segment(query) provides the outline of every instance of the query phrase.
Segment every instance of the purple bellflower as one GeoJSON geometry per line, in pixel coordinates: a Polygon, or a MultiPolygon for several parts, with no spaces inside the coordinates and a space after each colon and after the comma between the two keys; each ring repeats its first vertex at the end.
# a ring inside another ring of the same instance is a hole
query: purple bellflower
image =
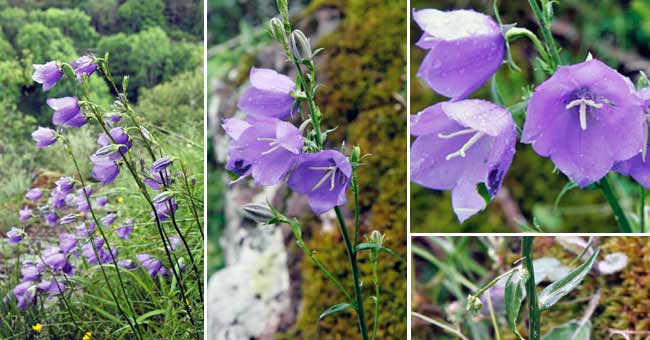
{"type": "Polygon", "coordinates": [[[31,210],[28,206],[24,206],[19,212],[19,218],[20,222],[27,222],[31,217],[31,210]]]}
{"type": "Polygon", "coordinates": [[[243,177],[250,172],[257,185],[265,186],[276,184],[283,180],[291,169],[302,149],[304,141],[301,132],[290,123],[273,118],[255,119],[251,123],[252,125],[239,134],[238,138],[232,141],[228,151],[229,157],[227,169],[243,177]]]}
{"type": "Polygon", "coordinates": [[[93,164],[92,174],[94,178],[102,183],[102,185],[107,185],[114,181],[119,174],[120,170],[118,165],[113,161],[104,157],[99,157],[95,155],[91,155],[90,159],[93,164]]]}
{"type": "Polygon", "coordinates": [[[45,214],[43,217],[46,224],[53,226],[57,224],[59,220],[59,218],[57,214],[53,212],[52,212],[45,214]]]}
{"type": "Polygon", "coordinates": [[[250,81],[252,86],[246,90],[239,100],[238,104],[238,108],[245,113],[251,116],[268,117],[272,117],[280,119],[288,119],[292,114],[292,106],[294,100],[290,93],[296,89],[294,81],[288,77],[280,74],[273,70],[267,69],[259,69],[253,67],[250,72],[250,81]]]}
{"type": "Polygon", "coordinates": [[[155,190],[159,190],[165,185],[171,185],[171,180],[169,172],[165,170],[161,173],[163,174],[162,178],[160,172],[152,172],[150,177],[146,177],[143,182],[152,189],[155,190]]]}
{"type": "Polygon", "coordinates": [[[8,231],[6,235],[7,235],[10,244],[17,244],[21,242],[24,236],[24,232],[21,230],[14,227],[12,227],[10,231],[8,231]]]}
{"type": "MultiPolygon", "coordinates": [[[[119,149],[120,153],[125,153],[131,148],[132,144],[128,135],[123,128],[119,127],[115,127],[110,130],[110,134],[117,145],[122,145],[119,149]]],[[[113,144],[112,140],[106,133],[102,133],[97,140],[98,145],[104,147],[113,144]]],[[[107,158],[113,161],[120,160],[121,156],[119,152],[116,152],[105,158],[107,158]]]]}
{"type": "Polygon", "coordinates": [[[107,198],[105,196],[101,196],[96,198],[96,202],[97,206],[102,208],[105,207],[108,202],[107,198]]]}
{"type": "Polygon", "coordinates": [[[137,254],[136,256],[137,260],[141,263],[142,267],[147,270],[148,274],[153,278],[157,277],[159,273],[164,276],[166,273],[166,269],[162,266],[162,262],[154,257],[148,254],[137,254]]]}
{"type": "Polygon", "coordinates": [[[101,222],[103,226],[109,226],[113,224],[116,218],[116,215],[112,213],[109,213],[101,219],[101,222]]]}
{"type": "Polygon", "coordinates": [[[49,146],[56,143],[57,139],[56,132],[52,129],[39,126],[32,134],[32,138],[36,141],[36,147],[43,148],[49,146]]]}
{"type": "Polygon", "coordinates": [[[33,64],[34,72],[32,78],[34,81],[43,85],[43,91],[47,91],[51,88],[63,77],[64,73],[60,68],[57,62],[53,61],[44,64],[33,64]]]}
{"type": "Polygon", "coordinates": [[[637,93],[641,100],[643,101],[642,108],[644,112],[643,129],[644,144],[641,152],[629,159],[615,164],[612,170],[616,171],[624,175],[630,176],[637,182],[646,188],[650,188],[650,160],[648,160],[647,151],[648,150],[650,126],[650,88],[645,88],[638,91],[637,93]]]}
{"type": "Polygon", "coordinates": [[[87,120],[79,106],[77,98],[73,97],[64,97],[62,98],[49,98],[46,102],[54,111],[52,120],[53,124],[59,126],[80,127],[86,124],[87,120]]]}
{"type": "Polygon", "coordinates": [[[119,227],[114,230],[115,234],[120,238],[124,239],[128,239],[131,233],[133,232],[134,228],[134,223],[133,219],[128,219],[118,226],[119,227]]]}
{"type": "Polygon", "coordinates": [[[67,193],[63,192],[57,187],[50,192],[50,197],[49,201],[53,209],[60,209],[64,207],[66,203],[66,199],[68,195],[67,193]]]}
{"type": "Polygon", "coordinates": [[[457,10],[445,12],[434,9],[426,9],[413,12],[413,18],[424,32],[416,44],[420,48],[429,50],[421,64],[417,74],[422,79],[436,92],[444,96],[456,100],[465,98],[489,79],[497,70],[502,63],[506,48],[505,39],[499,25],[486,15],[470,10],[457,10]]]}
{"type": "Polygon", "coordinates": [[[71,177],[61,177],[60,179],[55,182],[57,189],[62,192],[67,194],[71,192],[71,191],[74,187],[74,179],[71,177]]]}
{"type": "Polygon", "coordinates": [[[170,156],[166,156],[157,160],[152,164],[151,168],[151,172],[154,173],[158,173],[162,172],[172,164],[173,162],[172,158],[170,156]]]}
{"type": "Polygon", "coordinates": [[[43,195],[42,191],[38,188],[33,188],[29,190],[28,190],[25,196],[28,199],[34,202],[36,202],[41,199],[43,195]]]}
{"type": "Polygon", "coordinates": [[[557,167],[574,182],[583,188],[604,177],[616,162],[626,160],[636,155],[642,150],[644,137],[643,126],[644,118],[641,99],[637,96],[631,82],[613,69],[598,60],[593,59],[576,65],[559,67],[555,74],[536,88],[529,102],[521,142],[530,144],[539,155],[550,158],[557,167]]]}
{"type": "MultiPolygon", "coordinates": [[[[174,198],[162,202],[154,203],[155,210],[160,221],[165,221],[177,210],[178,206],[174,198]]],[[[153,211],[149,214],[153,217],[155,216],[153,211]]]]}
{"type": "Polygon", "coordinates": [[[77,244],[77,240],[75,236],[71,234],[66,233],[63,233],[59,234],[59,247],[63,252],[64,254],[68,254],[75,248],[77,244]]]}
{"type": "Polygon", "coordinates": [[[92,61],[94,61],[92,57],[85,55],[71,62],[70,65],[73,69],[75,73],[78,80],[81,81],[83,76],[88,77],[94,73],[98,66],[92,61]]]}
{"type": "Polygon", "coordinates": [[[347,202],[346,192],[349,186],[352,173],[352,167],[350,162],[344,155],[337,151],[333,150],[327,150],[316,153],[306,154],[301,155],[295,168],[290,175],[287,182],[289,187],[294,191],[307,196],[309,205],[314,212],[319,215],[328,211],[347,202]]]}
{"type": "Polygon", "coordinates": [[[122,267],[128,270],[131,270],[137,268],[137,264],[132,260],[128,259],[126,259],[118,261],[118,266],[122,267]]]}
{"type": "Polygon", "coordinates": [[[437,190],[451,190],[453,209],[461,223],[484,208],[486,204],[476,187],[480,182],[485,184],[490,195],[495,197],[514,156],[517,132],[515,124],[507,110],[489,102],[481,100],[465,100],[458,102],[447,102],[434,105],[411,117],[411,134],[417,137],[411,147],[411,177],[413,181],[425,187],[437,190]]]}

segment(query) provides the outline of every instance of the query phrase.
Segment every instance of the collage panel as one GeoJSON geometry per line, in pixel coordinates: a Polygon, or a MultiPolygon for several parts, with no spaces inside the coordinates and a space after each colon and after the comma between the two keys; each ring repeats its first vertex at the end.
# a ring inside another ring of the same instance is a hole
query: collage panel
{"type": "Polygon", "coordinates": [[[214,4],[209,15],[208,81],[209,89],[208,121],[210,137],[208,161],[209,193],[207,316],[207,338],[216,339],[404,339],[407,333],[406,286],[406,57],[406,2],[402,0],[296,1],[259,0],[214,4]]]}
{"type": "Polygon", "coordinates": [[[580,232],[646,232],[647,211],[646,207],[647,165],[645,158],[647,146],[648,69],[648,8],[643,1],[604,1],[595,6],[589,1],[458,1],[452,0],[428,1],[412,0],[410,28],[410,109],[411,113],[410,186],[410,226],[412,232],[474,232],[485,233],[541,231],[551,233],[580,232]]]}
{"type": "Polygon", "coordinates": [[[173,1],[99,1],[87,0],[0,1],[0,235],[0,339],[203,339],[204,231],[204,149],[203,0],[189,0],[180,5],[173,1]]]}
{"type": "Polygon", "coordinates": [[[650,238],[635,236],[469,236],[418,236],[412,238],[411,256],[414,275],[411,284],[411,338],[415,340],[434,339],[438,340],[451,339],[542,339],[546,340],[617,339],[646,339],[650,334],[648,330],[647,281],[650,238]]]}

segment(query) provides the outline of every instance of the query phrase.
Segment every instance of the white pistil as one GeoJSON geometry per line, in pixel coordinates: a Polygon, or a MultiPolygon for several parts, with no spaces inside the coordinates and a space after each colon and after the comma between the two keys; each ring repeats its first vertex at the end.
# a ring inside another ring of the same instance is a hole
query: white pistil
{"type": "Polygon", "coordinates": [[[328,166],[324,167],[309,167],[310,170],[323,171],[325,171],[325,173],[321,179],[317,182],[311,190],[311,191],[315,191],[317,189],[324,183],[329,179],[330,181],[330,187],[329,191],[333,191],[335,184],[335,176],[337,168],[336,166],[328,166]]]}
{"type": "Polygon", "coordinates": [[[475,134],[461,147],[461,149],[455,152],[448,154],[445,159],[449,160],[455,157],[460,157],[464,158],[466,155],[466,151],[479,141],[486,133],[469,128],[469,129],[460,130],[452,133],[446,134],[439,133],[437,138],[446,139],[450,139],[455,137],[473,133],[475,134]]]}
{"type": "Polygon", "coordinates": [[[261,155],[267,155],[279,149],[280,147],[279,143],[276,139],[272,138],[257,138],[258,141],[269,141],[269,144],[268,144],[271,148],[268,150],[261,153],[261,155]]]}
{"type": "Polygon", "coordinates": [[[594,108],[599,109],[603,107],[603,103],[597,103],[590,99],[579,98],[579,99],[574,100],[568,104],[565,108],[570,109],[574,107],[579,106],[580,126],[582,130],[587,130],[587,119],[586,121],[587,108],[588,106],[594,108]]]}

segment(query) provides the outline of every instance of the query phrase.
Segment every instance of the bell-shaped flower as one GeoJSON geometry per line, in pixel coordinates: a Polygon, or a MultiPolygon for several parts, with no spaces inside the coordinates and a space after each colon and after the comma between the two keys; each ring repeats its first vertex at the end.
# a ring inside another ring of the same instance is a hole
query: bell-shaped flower
{"type": "Polygon", "coordinates": [[[551,158],[556,167],[582,188],[604,177],[616,162],[626,160],[638,154],[642,149],[644,137],[643,127],[644,118],[641,99],[637,96],[631,82],[616,71],[598,60],[593,59],[576,65],[559,67],[555,74],[536,88],[529,102],[521,142],[530,144],[539,155],[551,158]]]}
{"type": "Polygon", "coordinates": [[[31,220],[31,213],[32,213],[31,209],[27,206],[23,206],[23,207],[19,212],[19,218],[20,222],[27,222],[30,218],[31,220]]]}
{"type": "Polygon", "coordinates": [[[133,232],[134,228],[134,223],[133,219],[128,219],[118,226],[119,227],[114,230],[115,234],[120,238],[124,239],[128,239],[131,233],[133,232]]]}
{"type": "Polygon", "coordinates": [[[624,175],[630,176],[637,182],[646,188],[650,188],[650,161],[647,154],[649,144],[650,124],[650,88],[645,88],[638,91],[637,94],[642,101],[642,106],[644,118],[643,123],[644,143],[641,152],[629,159],[615,164],[612,170],[616,171],[624,175]]]}
{"type": "Polygon", "coordinates": [[[446,97],[456,100],[465,98],[489,79],[497,70],[502,63],[506,49],[505,38],[499,25],[488,16],[471,10],[440,11],[435,9],[425,9],[413,12],[413,18],[424,32],[416,44],[420,48],[429,50],[420,65],[417,76],[424,80],[435,92],[446,97]]]}
{"type": "Polygon", "coordinates": [[[44,64],[33,64],[34,72],[32,78],[34,81],[43,85],[43,91],[47,91],[51,88],[63,77],[64,73],[60,68],[57,62],[53,61],[44,64]]]}
{"type": "Polygon", "coordinates": [[[123,128],[119,127],[115,127],[110,130],[110,135],[112,139],[105,133],[102,133],[98,138],[96,143],[102,147],[106,147],[112,144],[114,139],[116,145],[120,145],[119,152],[115,152],[105,157],[113,161],[119,160],[121,158],[120,151],[123,155],[131,148],[132,144],[128,135],[123,128]]]}
{"type": "Polygon", "coordinates": [[[8,239],[10,244],[17,244],[21,242],[25,234],[24,231],[21,230],[14,227],[12,227],[11,230],[6,233],[8,239]]]}
{"type": "Polygon", "coordinates": [[[36,202],[41,199],[43,195],[42,191],[38,188],[33,188],[29,190],[28,190],[25,196],[28,199],[34,202],[36,202]]]}
{"type": "Polygon", "coordinates": [[[36,141],[36,147],[43,148],[49,146],[57,142],[57,137],[56,132],[52,129],[39,126],[32,134],[32,138],[36,141]]]}
{"type": "Polygon", "coordinates": [[[79,106],[77,98],[73,97],[64,97],[62,98],[49,98],[46,102],[54,111],[52,120],[53,124],[59,126],[80,127],[86,124],[87,120],[79,106]]]}
{"type": "Polygon", "coordinates": [[[63,252],[64,254],[68,254],[75,248],[77,244],[77,240],[75,236],[71,234],[65,233],[61,233],[59,236],[59,247],[63,252]]]}
{"type": "Polygon", "coordinates": [[[276,184],[283,180],[291,169],[302,149],[304,141],[301,132],[290,123],[273,118],[256,118],[250,122],[251,126],[245,129],[237,138],[231,142],[228,152],[229,157],[227,169],[237,174],[245,176],[250,172],[257,185],[267,186],[276,184]]]}
{"type": "Polygon", "coordinates": [[[71,191],[74,187],[74,179],[71,177],[61,177],[60,179],[55,182],[57,189],[61,192],[66,194],[71,192],[71,191]]]}
{"type": "Polygon", "coordinates": [[[290,78],[275,71],[270,69],[259,69],[253,67],[250,72],[250,77],[251,87],[246,90],[239,100],[238,104],[238,108],[245,113],[251,116],[270,117],[281,119],[286,119],[292,115],[292,106],[295,99],[291,96],[291,92],[296,90],[295,82],[290,78]]]}
{"type": "Polygon", "coordinates": [[[154,257],[148,254],[137,254],[136,256],[137,260],[141,263],[142,267],[147,270],[148,274],[153,278],[157,277],[159,273],[161,274],[166,273],[166,269],[162,266],[162,262],[154,257]]]}
{"type": "Polygon", "coordinates": [[[327,150],[316,153],[302,154],[290,175],[287,182],[289,187],[296,192],[307,196],[310,207],[317,214],[322,214],[332,209],[337,206],[341,206],[347,202],[346,192],[349,186],[352,173],[352,167],[347,157],[335,150],[327,150]]]}
{"type": "Polygon", "coordinates": [[[461,223],[486,207],[485,199],[478,193],[477,184],[484,183],[491,197],[496,195],[514,156],[517,132],[515,124],[509,112],[504,108],[483,100],[464,100],[457,102],[446,102],[429,107],[417,115],[411,117],[411,134],[417,137],[411,146],[411,180],[425,187],[437,190],[451,190],[453,209],[461,223]]]}
{"type": "Polygon", "coordinates": [[[107,185],[115,180],[115,179],[119,174],[120,170],[118,165],[113,161],[105,157],[99,157],[93,154],[90,158],[93,164],[92,173],[93,177],[104,185],[107,185]]]}
{"type": "Polygon", "coordinates": [[[97,64],[95,64],[93,58],[89,56],[85,55],[71,62],[70,61],[70,65],[73,69],[75,73],[78,80],[81,81],[83,76],[88,77],[94,73],[97,68],[97,64]]]}

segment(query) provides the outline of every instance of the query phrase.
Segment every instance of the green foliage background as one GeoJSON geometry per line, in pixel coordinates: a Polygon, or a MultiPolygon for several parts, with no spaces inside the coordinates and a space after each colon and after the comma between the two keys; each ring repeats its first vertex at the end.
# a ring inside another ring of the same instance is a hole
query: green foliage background
{"type": "MultiPolygon", "coordinates": [[[[602,0],[595,7],[591,1],[577,0],[564,0],[555,5],[556,30],[563,60],[572,63],[584,61],[588,52],[635,80],[638,75],[638,70],[631,69],[622,63],[621,52],[637,56],[639,60],[647,62],[650,57],[650,48],[647,42],[650,37],[650,13],[647,1],[640,0],[626,1],[602,0]]],[[[539,157],[529,145],[518,144],[513,163],[503,183],[514,202],[520,209],[529,224],[535,221],[547,232],[615,232],[620,231],[600,191],[573,190],[565,195],[556,209],[554,203],[568,179],[558,171],[554,171],[554,166],[549,159],[539,157]]],[[[452,211],[450,193],[430,190],[411,183],[411,232],[512,232],[516,226],[508,223],[499,202],[491,202],[487,209],[460,225],[452,211]]],[[[502,66],[497,74],[498,88],[507,105],[512,105],[520,101],[528,84],[539,84],[543,79],[540,71],[530,67],[536,53],[528,40],[520,40],[511,45],[514,60],[522,69],[521,73],[511,71],[506,65],[502,66]]],[[[437,95],[415,76],[425,52],[414,45],[422,32],[415,23],[411,21],[411,113],[415,114],[429,106],[446,99],[437,95]]],[[[514,23],[538,33],[537,27],[527,1],[499,1],[499,9],[503,23],[514,23]]],[[[469,8],[492,15],[492,0],[443,0],[432,2],[424,0],[415,0],[410,3],[413,9],[433,8],[449,10],[463,8],[469,8]]],[[[638,189],[626,178],[616,175],[609,176],[625,209],[638,212],[638,189]]],[[[490,82],[469,97],[491,100],[490,82]]]]}

